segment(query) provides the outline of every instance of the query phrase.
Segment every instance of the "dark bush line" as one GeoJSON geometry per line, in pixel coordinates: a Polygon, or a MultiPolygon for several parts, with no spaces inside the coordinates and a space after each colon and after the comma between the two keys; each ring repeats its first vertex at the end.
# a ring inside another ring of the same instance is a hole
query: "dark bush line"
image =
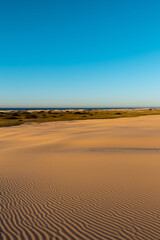
{"type": "Polygon", "coordinates": [[[16,117],[11,117],[13,116],[9,117],[4,118],[6,119],[19,119],[16,117]]]}

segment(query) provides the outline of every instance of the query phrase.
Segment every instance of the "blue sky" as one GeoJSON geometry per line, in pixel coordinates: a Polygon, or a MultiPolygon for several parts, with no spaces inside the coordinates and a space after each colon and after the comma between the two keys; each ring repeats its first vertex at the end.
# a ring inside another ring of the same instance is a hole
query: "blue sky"
{"type": "Polygon", "coordinates": [[[9,0],[1,1],[0,10],[0,107],[109,107],[160,106],[160,96],[159,92],[160,86],[160,13],[159,15],[160,4],[160,0],[66,0],[42,0],[17,0],[13,1],[9,0]]]}

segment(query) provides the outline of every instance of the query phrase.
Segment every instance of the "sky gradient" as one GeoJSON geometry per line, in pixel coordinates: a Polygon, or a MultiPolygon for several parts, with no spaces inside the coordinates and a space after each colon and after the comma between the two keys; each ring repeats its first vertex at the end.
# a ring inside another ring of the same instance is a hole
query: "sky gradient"
{"type": "Polygon", "coordinates": [[[14,1],[8,0],[1,2],[0,14],[0,107],[137,107],[160,107],[160,96],[159,92],[160,86],[160,13],[159,15],[160,4],[159,0],[91,0],[82,0],[78,1],[72,0],[61,0],[57,1],[51,0],[30,0],[26,1],[16,0],[14,1]]]}

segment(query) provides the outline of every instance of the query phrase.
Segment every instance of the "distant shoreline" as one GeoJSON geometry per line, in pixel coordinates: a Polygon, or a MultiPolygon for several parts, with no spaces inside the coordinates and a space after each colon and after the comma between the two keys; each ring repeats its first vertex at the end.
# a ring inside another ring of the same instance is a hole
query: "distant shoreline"
{"type": "Polygon", "coordinates": [[[100,108],[96,107],[76,107],[74,108],[72,107],[68,108],[70,107],[62,108],[54,108],[54,107],[52,108],[48,107],[50,108],[44,107],[45,108],[41,107],[29,108],[30,107],[22,108],[24,107],[20,108],[16,108],[15,106],[15,108],[9,107],[11,108],[0,108],[0,111],[27,111],[34,110],[32,111],[41,110],[121,110],[125,109],[123,110],[132,109],[160,109],[160,107],[104,107],[100,108]]]}

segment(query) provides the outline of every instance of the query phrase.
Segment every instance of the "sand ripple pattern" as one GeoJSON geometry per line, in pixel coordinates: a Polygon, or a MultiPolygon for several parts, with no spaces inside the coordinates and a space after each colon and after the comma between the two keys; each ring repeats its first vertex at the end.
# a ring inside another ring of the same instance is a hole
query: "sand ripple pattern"
{"type": "Polygon", "coordinates": [[[160,209],[146,210],[142,209],[144,205],[154,200],[150,196],[146,194],[128,199],[123,202],[118,200],[118,193],[113,192],[109,189],[105,189],[102,191],[98,191],[94,196],[88,192],[81,193],[81,194],[72,196],[64,195],[62,196],[63,186],[55,186],[54,184],[50,184],[44,179],[17,179],[11,178],[1,179],[1,210],[0,214],[1,218],[1,240],[21,240],[25,239],[41,240],[62,239],[66,240],[77,239],[129,239],[127,240],[136,239],[160,239],[160,209]]]}

